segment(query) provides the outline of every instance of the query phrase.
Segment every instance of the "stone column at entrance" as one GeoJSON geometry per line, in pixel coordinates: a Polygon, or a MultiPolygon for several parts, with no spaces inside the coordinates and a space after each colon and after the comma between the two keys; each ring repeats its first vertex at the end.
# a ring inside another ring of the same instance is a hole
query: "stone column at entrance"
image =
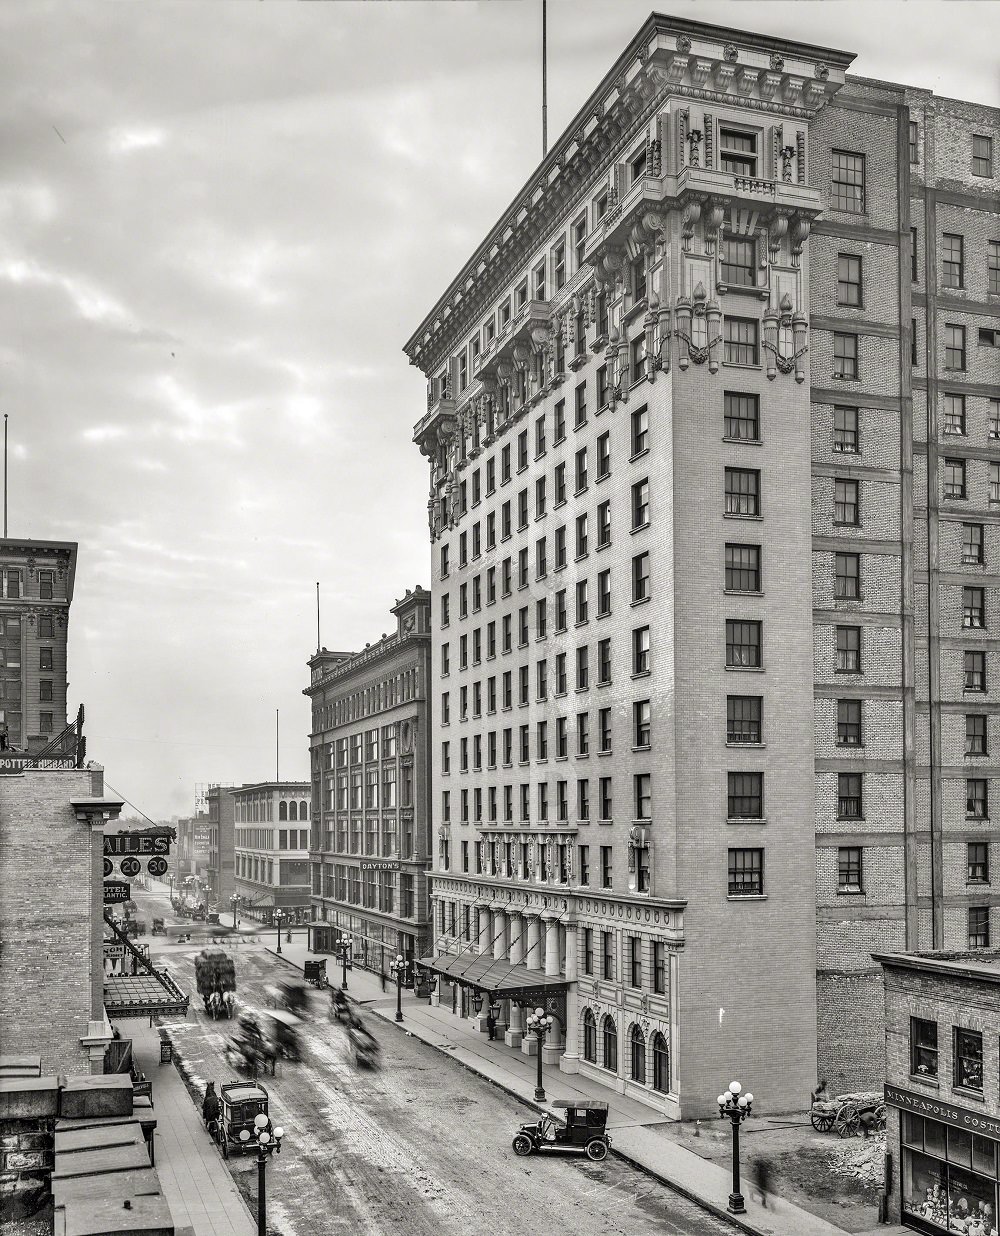
{"type": "Polygon", "coordinates": [[[579,1035],[578,1020],[577,969],[578,927],[574,921],[566,925],[566,962],[565,975],[567,983],[566,1008],[565,1049],[559,1060],[559,1069],[569,1073],[579,1072],[579,1035]]]}
{"type": "Polygon", "coordinates": [[[559,926],[553,915],[542,914],[545,925],[545,975],[551,977],[557,977],[561,974],[560,965],[559,926]]]}
{"type": "Polygon", "coordinates": [[[491,938],[493,942],[492,957],[496,960],[504,958],[506,951],[506,923],[504,911],[494,911],[492,917],[491,938]]]}
{"type": "Polygon", "coordinates": [[[484,955],[488,950],[491,937],[490,934],[490,913],[488,908],[482,906],[478,908],[478,926],[477,945],[479,953],[484,955]]]}
{"type": "Polygon", "coordinates": [[[523,919],[527,926],[527,938],[523,964],[530,970],[540,970],[542,966],[541,941],[541,922],[537,915],[524,915],[523,919]]]}
{"type": "Polygon", "coordinates": [[[509,1027],[506,1031],[504,1037],[505,1043],[509,1046],[516,1048],[521,1046],[523,1037],[523,1021],[524,1015],[523,1010],[510,1001],[509,1006],[509,1027]]]}
{"type": "Polygon", "coordinates": [[[509,922],[510,941],[508,957],[511,966],[524,965],[524,920],[520,914],[511,912],[508,916],[509,922]]]}

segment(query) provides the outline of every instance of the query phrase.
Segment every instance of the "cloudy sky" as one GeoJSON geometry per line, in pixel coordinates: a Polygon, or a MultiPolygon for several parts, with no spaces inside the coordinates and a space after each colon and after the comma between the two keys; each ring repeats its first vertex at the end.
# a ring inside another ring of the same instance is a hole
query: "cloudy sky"
{"type": "MultiPolygon", "coordinates": [[[[391,627],[388,609],[406,588],[429,580],[425,467],[409,435],[424,406],[424,382],[400,348],[534,166],[540,154],[540,4],[535,0],[290,3],[209,2],[124,4],[34,0],[0,5],[0,406],[11,417],[10,533],[79,541],[80,557],[70,634],[71,709],[86,702],[90,755],[106,765],[109,782],[152,817],[189,813],[196,781],[256,781],[274,775],[274,710],[281,709],[281,774],[307,775],[306,659],[315,648],[314,585],[323,584],[323,644],[356,650],[391,627]]],[[[998,106],[999,6],[989,0],[739,3],[730,0],[671,0],[668,12],[854,50],[856,71],[998,106]]],[[[553,0],[549,5],[549,127],[559,134],[648,14],[651,0],[553,0]]]]}

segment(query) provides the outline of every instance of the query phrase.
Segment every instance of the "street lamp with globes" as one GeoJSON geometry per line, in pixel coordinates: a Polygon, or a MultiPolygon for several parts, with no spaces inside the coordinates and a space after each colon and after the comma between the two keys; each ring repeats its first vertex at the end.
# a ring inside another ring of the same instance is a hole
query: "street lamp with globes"
{"type": "Polygon", "coordinates": [[[238,917],[239,909],[242,899],[240,894],[235,893],[230,897],[233,915],[234,930],[238,930],[239,926],[239,921],[238,917]]]}
{"type": "Polygon", "coordinates": [[[239,1138],[244,1145],[254,1145],[257,1150],[258,1186],[257,1230],[259,1236],[267,1236],[265,1169],[269,1156],[273,1153],[280,1153],[284,1130],[280,1127],[272,1127],[268,1117],[262,1113],[255,1116],[253,1131],[245,1128],[240,1131],[239,1138]]]}
{"type": "Polygon", "coordinates": [[[545,1013],[544,1008],[538,1007],[526,1019],[527,1029],[535,1033],[537,1041],[537,1065],[536,1086],[534,1096],[536,1101],[544,1101],[546,1097],[543,1085],[543,1074],[542,1070],[543,1058],[543,1047],[546,1034],[553,1024],[553,1018],[545,1013]]]}
{"type": "Polygon", "coordinates": [[[273,914],[273,922],[277,929],[277,954],[282,955],[281,938],[281,927],[282,923],[287,916],[281,909],[276,909],[273,914]]]}
{"type": "Polygon", "coordinates": [[[728,1116],[732,1123],[733,1137],[733,1190],[729,1197],[728,1210],[735,1215],[747,1213],[740,1185],[739,1144],[739,1126],[752,1113],[753,1093],[743,1093],[741,1082],[733,1081],[725,1092],[717,1097],[721,1117],[728,1116]]]}
{"type": "Polygon", "coordinates": [[[408,963],[400,953],[390,964],[390,973],[395,980],[397,991],[397,1008],[395,1016],[396,1022],[403,1022],[403,1017],[401,1001],[403,984],[406,974],[408,963]]]}

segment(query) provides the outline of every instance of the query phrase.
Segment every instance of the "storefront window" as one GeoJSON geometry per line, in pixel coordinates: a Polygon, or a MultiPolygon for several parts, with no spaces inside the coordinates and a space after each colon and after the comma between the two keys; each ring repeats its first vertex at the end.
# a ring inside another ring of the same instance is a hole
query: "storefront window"
{"type": "Polygon", "coordinates": [[[983,1088],[983,1057],[982,1034],[976,1031],[954,1028],[954,1085],[981,1092],[983,1088]]]}
{"type": "Polygon", "coordinates": [[[938,1230],[964,1233],[968,1236],[997,1236],[996,1217],[996,1161],[997,1143],[964,1130],[904,1112],[902,1122],[902,1209],[904,1218],[911,1216],[922,1221],[921,1230],[938,1230]]]}

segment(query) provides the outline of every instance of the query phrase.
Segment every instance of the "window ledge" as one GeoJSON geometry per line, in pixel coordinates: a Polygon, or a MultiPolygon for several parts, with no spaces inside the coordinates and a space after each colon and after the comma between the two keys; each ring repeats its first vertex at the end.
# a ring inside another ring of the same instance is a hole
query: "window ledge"
{"type": "Polygon", "coordinates": [[[914,1083],[937,1090],[941,1089],[939,1079],[930,1075],[915,1074],[911,1072],[909,1075],[909,1080],[914,1083]]]}
{"type": "Polygon", "coordinates": [[[608,472],[595,476],[595,484],[599,484],[611,478],[611,474],[610,470],[608,472]]]}
{"type": "Polygon", "coordinates": [[[635,672],[631,675],[632,680],[648,677],[651,675],[651,670],[646,670],[635,672]]]}
{"type": "Polygon", "coordinates": [[[728,749],[732,749],[736,750],[747,749],[758,750],[766,748],[767,744],[762,742],[734,742],[726,741],[725,746],[728,749]]]}
{"type": "Polygon", "coordinates": [[[630,534],[635,534],[650,528],[651,524],[649,520],[648,520],[643,523],[632,527],[630,530],[630,534]]]}
{"type": "Polygon", "coordinates": [[[723,435],[721,440],[727,443],[743,445],[763,446],[763,440],[759,438],[750,439],[723,435]]]}
{"type": "Polygon", "coordinates": [[[952,1088],[953,1093],[957,1094],[967,1099],[980,1103],[985,1104],[985,1099],[983,1091],[962,1086],[956,1083],[952,1088]]]}
{"type": "Polygon", "coordinates": [[[727,512],[723,511],[723,518],[728,519],[733,519],[762,522],[764,517],[760,514],[744,514],[736,512],[727,512]]]}
{"type": "Polygon", "coordinates": [[[749,673],[762,673],[766,671],[766,667],[762,665],[758,666],[735,666],[727,665],[724,667],[726,672],[749,673]]]}
{"type": "Polygon", "coordinates": [[[763,590],[752,591],[748,590],[728,589],[723,588],[723,594],[731,596],[743,596],[762,597],[766,595],[763,590]]]}
{"type": "Polygon", "coordinates": [[[731,902],[762,902],[768,900],[768,895],[764,894],[727,894],[727,900],[731,902]]]}
{"type": "Polygon", "coordinates": [[[845,896],[862,897],[866,896],[865,891],[860,888],[837,888],[837,896],[845,896]]]}
{"type": "Polygon", "coordinates": [[[767,821],[766,817],[727,817],[726,821],[727,825],[765,825],[767,821]]]}

